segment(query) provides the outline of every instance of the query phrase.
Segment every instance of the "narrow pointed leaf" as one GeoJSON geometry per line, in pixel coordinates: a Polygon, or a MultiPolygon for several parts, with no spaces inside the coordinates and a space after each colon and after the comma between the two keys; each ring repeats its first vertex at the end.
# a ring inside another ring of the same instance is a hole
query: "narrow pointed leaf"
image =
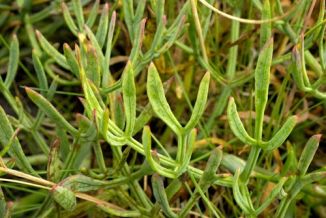
{"type": "Polygon", "coordinates": [[[178,217],[171,209],[169,205],[169,203],[166,194],[162,178],[157,174],[154,174],[152,177],[152,185],[155,199],[158,202],[162,209],[165,214],[169,217],[178,217]]]}
{"type": "Polygon", "coordinates": [[[48,89],[48,83],[45,72],[44,71],[42,64],[37,55],[35,51],[33,50],[32,56],[33,60],[33,64],[36,72],[39,84],[39,86],[41,90],[41,94],[45,97],[48,89]]]}
{"type": "Polygon", "coordinates": [[[102,86],[105,87],[109,83],[110,71],[109,67],[110,63],[112,46],[113,42],[113,37],[116,21],[116,13],[117,12],[113,11],[110,22],[108,34],[107,39],[105,54],[105,58],[103,70],[102,77],[102,86]]]}
{"type": "Polygon", "coordinates": [[[265,45],[262,50],[260,54],[258,59],[257,64],[255,71],[255,108],[256,112],[255,129],[255,139],[260,141],[262,136],[263,122],[264,113],[268,98],[268,94],[270,78],[270,70],[272,58],[273,50],[273,39],[271,38],[265,45]]]}
{"type": "Polygon", "coordinates": [[[254,145],[257,143],[256,140],[249,136],[244,127],[237,111],[236,105],[234,101],[234,98],[231,97],[229,101],[228,107],[227,110],[227,116],[230,127],[232,131],[237,137],[240,140],[245,144],[254,145]]]}
{"type": "Polygon", "coordinates": [[[50,102],[41,95],[33,90],[27,87],[25,89],[29,98],[39,107],[39,109],[43,111],[48,117],[52,119],[52,121],[62,128],[66,129],[69,132],[74,135],[76,135],[78,131],[58,112],[50,102]]]}
{"type": "Polygon", "coordinates": [[[249,204],[242,195],[240,191],[239,177],[240,175],[240,169],[237,169],[234,176],[233,189],[233,195],[235,200],[241,209],[247,214],[252,214],[253,212],[249,205],[249,204]]]}
{"type": "Polygon", "coordinates": [[[291,116],[291,117],[287,119],[287,120],[280,129],[272,138],[272,139],[267,142],[266,145],[264,142],[263,147],[265,149],[271,151],[281,146],[291,133],[297,122],[297,116],[291,116]]]}
{"type": "Polygon", "coordinates": [[[98,28],[96,33],[96,37],[99,44],[101,48],[102,48],[105,42],[106,37],[109,24],[108,26],[109,14],[108,16],[109,10],[109,6],[107,2],[104,6],[100,19],[98,28]]]}
{"type": "Polygon", "coordinates": [[[9,56],[9,60],[7,72],[4,84],[5,84],[6,87],[9,88],[14,80],[17,72],[19,59],[19,43],[16,35],[14,35],[11,44],[10,42],[9,56]]]}
{"type": "Polygon", "coordinates": [[[305,175],[312,160],[318,148],[321,137],[321,135],[315,135],[311,137],[306,144],[304,149],[299,160],[298,165],[298,169],[300,177],[305,175]]]}
{"type": "Polygon", "coordinates": [[[81,1],[79,0],[73,0],[72,3],[73,8],[77,21],[77,22],[79,29],[82,29],[84,24],[83,7],[82,9],[81,1]]]}
{"type": "Polygon", "coordinates": [[[125,133],[127,136],[131,136],[135,125],[136,115],[136,88],[134,78],[134,71],[130,61],[127,64],[123,73],[122,80],[122,84],[123,100],[125,113],[126,121],[125,133]]]}
{"type": "Polygon", "coordinates": [[[256,215],[258,215],[266,209],[275,199],[280,193],[282,190],[284,184],[287,180],[287,178],[281,178],[277,185],[275,186],[269,194],[267,198],[268,199],[265,199],[263,203],[258,207],[256,211],[256,215]]]}
{"type": "Polygon", "coordinates": [[[294,46],[293,50],[292,51],[292,71],[293,69],[292,75],[295,82],[299,89],[303,91],[311,91],[310,87],[306,87],[306,85],[305,85],[302,73],[303,73],[302,64],[302,59],[298,50],[298,46],[294,46]]]}
{"type": "Polygon", "coordinates": [[[96,0],[88,16],[86,23],[86,25],[90,27],[91,28],[92,28],[96,20],[98,12],[99,6],[99,0],[96,0]]]}
{"type": "Polygon", "coordinates": [[[203,78],[200,84],[195,105],[193,109],[191,117],[187,124],[185,128],[185,132],[189,131],[196,126],[202,116],[203,113],[206,107],[206,105],[208,93],[210,78],[210,74],[208,71],[203,78]]]}
{"type": "Polygon", "coordinates": [[[76,36],[78,35],[78,28],[73,20],[69,10],[67,6],[64,2],[62,2],[61,7],[65,21],[68,27],[72,33],[76,36]]]}
{"type": "MultiPolygon", "coordinates": [[[[15,136],[13,140],[11,143],[12,143],[8,151],[9,155],[13,158],[14,158],[19,168],[24,171],[35,175],[36,174],[24,153],[22,148],[21,145],[16,137],[15,136]]],[[[10,143],[10,140],[14,133],[11,124],[8,119],[7,115],[1,106],[0,107],[0,144],[4,147],[9,143],[10,143]]]]}
{"type": "Polygon", "coordinates": [[[46,53],[51,57],[62,67],[66,69],[70,69],[69,68],[66,61],[65,57],[54,48],[44,37],[38,30],[36,30],[36,34],[41,46],[46,53]]]}
{"type": "Polygon", "coordinates": [[[158,117],[164,121],[175,133],[180,133],[182,129],[182,127],[179,123],[171,110],[169,105],[165,97],[162,83],[156,68],[152,62],[148,70],[147,85],[147,92],[149,100],[154,110],[158,117]]]}
{"type": "Polygon", "coordinates": [[[70,47],[66,42],[63,46],[64,50],[64,55],[71,71],[75,76],[79,77],[79,69],[77,60],[74,53],[70,47]]]}
{"type": "MultiPolygon", "coordinates": [[[[267,23],[262,24],[261,28],[260,37],[260,47],[263,47],[268,40],[270,39],[272,30],[272,24],[271,22],[267,22],[267,23]]],[[[263,6],[261,14],[262,14],[262,19],[267,20],[267,19],[271,19],[271,10],[270,1],[268,0],[263,0],[263,6]]]]}

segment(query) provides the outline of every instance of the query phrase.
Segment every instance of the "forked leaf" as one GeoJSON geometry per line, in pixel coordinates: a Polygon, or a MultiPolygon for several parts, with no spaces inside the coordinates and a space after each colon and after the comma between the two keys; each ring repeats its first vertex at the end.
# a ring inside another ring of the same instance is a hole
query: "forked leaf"
{"type": "Polygon", "coordinates": [[[7,88],[9,88],[14,80],[17,72],[19,59],[19,43],[16,35],[13,35],[13,38],[10,44],[9,55],[9,60],[6,77],[4,83],[7,88]]]}
{"type": "Polygon", "coordinates": [[[177,146],[182,146],[180,150],[178,148],[178,154],[179,152],[182,154],[178,155],[177,153],[177,162],[178,160],[180,165],[179,165],[176,170],[175,169],[177,175],[181,175],[182,174],[186,171],[188,166],[193,152],[193,148],[196,140],[197,134],[197,129],[192,129],[185,138],[183,135],[180,137],[178,137],[178,141],[180,140],[182,141],[180,145],[177,146]]]}
{"type": "Polygon", "coordinates": [[[72,134],[75,135],[78,133],[78,130],[73,127],[54,107],[50,102],[41,95],[33,90],[27,87],[25,87],[25,90],[28,96],[39,108],[41,110],[54,122],[59,126],[65,129],[72,134]]]}
{"type": "Polygon", "coordinates": [[[240,175],[240,169],[237,169],[234,176],[233,189],[233,195],[235,200],[242,210],[247,214],[253,214],[254,212],[253,208],[251,208],[249,202],[247,202],[245,198],[242,195],[240,191],[239,177],[240,175]]]}
{"type": "Polygon", "coordinates": [[[130,61],[128,61],[127,65],[124,70],[122,78],[122,84],[123,100],[125,113],[126,123],[125,132],[126,136],[131,136],[135,125],[136,115],[136,89],[134,75],[134,71],[132,65],[130,61]]]}
{"type": "Polygon", "coordinates": [[[321,137],[320,133],[319,135],[315,135],[311,137],[310,138],[306,144],[304,149],[299,160],[298,165],[298,169],[300,177],[305,175],[312,160],[318,148],[321,137]]]}
{"type": "Polygon", "coordinates": [[[150,128],[147,126],[145,126],[143,130],[142,138],[142,142],[144,147],[145,156],[148,163],[152,169],[153,170],[163,176],[170,178],[174,178],[176,177],[174,171],[169,169],[167,169],[161,166],[154,160],[152,156],[151,143],[151,135],[150,128]]]}
{"type": "Polygon", "coordinates": [[[292,54],[292,71],[293,69],[292,75],[295,82],[299,89],[307,92],[311,91],[311,88],[306,86],[304,83],[304,81],[302,73],[303,69],[302,68],[302,59],[298,50],[298,46],[297,45],[293,47],[292,54]]]}
{"type": "Polygon", "coordinates": [[[62,207],[66,210],[69,211],[73,211],[77,205],[76,198],[75,194],[70,190],[64,187],[58,185],[54,187],[53,187],[51,191],[52,193],[53,199],[62,207]]]}
{"type": "Polygon", "coordinates": [[[202,80],[200,84],[195,105],[193,109],[192,114],[190,119],[185,127],[185,132],[187,132],[194,128],[197,124],[202,116],[203,112],[205,111],[208,93],[209,86],[210,80],[210,73],[208,72],[207,71],[202,80]]]}
{"type": "Polygon", "coordinates": [[[152,186],[154,194],[154,196],[156,200],[161,207],[164,213],[169,217],[178,217],[171,209],[169,205],[169,203],[166,194],[162,178],[157,174],[154,174],[152,177],[152,186]]]}
{"type": "Polygon", "coordinates": [[[292,116],[287,119],[287,120],[274,136],[268,142],[263,144],[262,148],[267,149],[265,150],[271,151],[277,148],[282,145],[287,138],[291,133],[297,122],[297,116],[292,116]]]}
{"type": "Polygon", "coordinates": [[[182,127],[176,118],[171,110],[169,105],[165,97],[164,92],[163,85],[162,83],[159,75],[156,68],[153,63],[151,63],[148,70],[147,85],[147,92],[149,100],[154,110],[158,117],[164,121],[175,133],[179,133],[182,131],[182,127]]]}
{"type": "Polygon", "coordinates": [[[232,96],[229,100],[229,102],[227,110],[227,116],[230,127],[232,131],[237,137],[240,140],[244,143],[246,144],[253,145],[257,144],[256,140],[249,136],[244,127],[237,111],[236,105],[232,96]]]}

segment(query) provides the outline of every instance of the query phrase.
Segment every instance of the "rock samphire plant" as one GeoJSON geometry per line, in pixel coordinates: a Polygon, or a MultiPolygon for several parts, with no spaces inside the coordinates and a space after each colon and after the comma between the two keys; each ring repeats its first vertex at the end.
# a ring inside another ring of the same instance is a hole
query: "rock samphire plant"
{"type": "Polygon", "coordinates": [[[164,0],[62,1],[6,0],[0,3],[0,93],[0,217],[316,217],[325,217],[326,179],[324,147],[323,133],[326,129],[326,104],[325,1],[319,0],[284,1],[256,0],[240,1],[186,0],[182,1],[164,0]]]}

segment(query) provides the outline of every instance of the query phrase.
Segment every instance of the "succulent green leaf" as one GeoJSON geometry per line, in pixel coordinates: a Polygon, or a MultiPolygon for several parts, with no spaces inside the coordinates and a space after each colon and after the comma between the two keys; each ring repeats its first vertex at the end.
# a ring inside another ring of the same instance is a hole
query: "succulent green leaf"
{"type": "Polygon", "coordinates": [[[149,127],[147,126],[145,126],[143,130],[142,139],[143,144],[144,148],[145,156],[148,163],[153,170],[163,176],[170,178],[175,178],[175,174],[174,171],[165,168],[161,166],[154,160],[152,156],[151,143],[151,132],[149,127]]]}
{"type": "Polygon", "coordinates": [[[113,11],[110,22],[108,34],[107,39],[105,54],[105,58],[103,71],[102,76],[102,86],[105,87],[109,82],[110,71],[109,67],[110,63],[111,54],[113,43],[113,37],[116,21],[116,13],[117,12],[113,11]]]}
{"type": "Polygon", "coordinates": [[[242,194],[240,190],[239,178],[240,174],[240,169],[237,169],[234,176],[234,181],[232,186],[233,190],[233,195],[235,200],[241,209],[247,214],[254,214],[254,209],[250,207],[250,204],[242,194]]]}
{"type": "Polygon", "coordinates": [[[134,75],[134,71],[132,65],[130,61],[128,61],[127,65],[123,73],[122,80],[122,86],[123,98],[124,108],[126,120],[125,134],[128,136],[131,136],[135,125],[136,115],[136,89],[134,75]]]}
{"type": "Polygon", "coordinates": [[[187,132],[189,131],[196,126],[202,116],[203,113],[206,107],[207,98],[208,94],[209,85],[210,81],[210,73],[208,72],[206,72],[200,84],[195,105],[193,109],[192,114],[190,119],[185,127],[185,132],[187,132]]]}
{"type": "Polygon", "coordinates": [[[144,35],[144,31],[145,27],[146,19],[144,19],[138,24],[138,28],[136,29],[134,42],[133,47],[129,56],[129,58],[134,65],[135,65],[139,55],[143,39],[144,35]]]}
{"type": "Polygon", "coordinates": [[[298,171],[300,176],[304,176],[305,175],[312,160],[318,148],[321,137],[320,133],[319,135],[315,135],[310,138],[306,144],[304,149],[299,160],[298,165],[298,171]]]}
{"type": "Polygon", "coordinates": [[[103,110],[97,98],[96,99],[96,95],[92,89],[90,82],[86,77],[85,71],[84,71],[83,67],[80,66],[79,70],[80,76],[81,81],[84,93],[86,99],[86,103],[88,104],[91,111],[89,111],[89,113],[93,111],[94,110],[96,110],[97,114],[102,114],[103,110]]]}
{"type": "Polygon", "coordinates": [[[101,46],[100,45],[96,38],[96,37],[92,31],[89,27],[85,25],[84,28],[88,38],[89,38],[90,41],[93,47],[95,48],[96,52],[97,55],[99,60],[98,59],[98,63],[101,67],[105,65],[103,65],[104,57],[101,46]]]}
{"type": "Polygon", "coordinates": [[[249,136],[244,127],[237,111],[236,105],[232,96],[229,100],[229,102],[227,110],[227,117],[232,131],[237,137],[240,140],[244,143],[246,144],[253,145],[257,144],[256,140],[249,136]]]}
{"type": "Polygon", "coordinates": [[[263,143],[262,149],[263,148],[270,151],[271,151],[277,148],[282,145],[287,138],[291,133],[297,122],[297,116],[290,116],[280,129],[272,138],[272,139],[267,142],[268,143],[263,143]]]}
{"type": "Polygon", "coordinates": [[[105,41],[107,34],[109,19],[109,14],[108,16],[109,10],[109,6],[107,2],[104,6],[100,19],[98,28],[96,34],[96,38],[98,42],[100,47],[102,48],[105,42],[105,41]]]}
{"type": "MultiPolygon", "coordinates": [[[[260,37],[260,47],[263,47],[265,44],[270,38],[272,34],[271,35],[272,29],[272,24],[271,22],[267,22],[267,23],[262,24],[261,28],[260,37]]],[[[268,0],[263,0],[263,6],[261,14],[262,14],[262,19],[264,20],[271,19],[271,10],[270,1],[268,0]]]]}
{"type": "Polygon", "coordinates": [[[264,46],[258,58],[257,65],[255,71],[255,108],[256,112],[255,129],[255,139],[260,143],[262,137],[263,121],[264,113],[268,98],[268,93],[270,78],[270,70],[272,58],[273,50],[273,38],[271,38],[264,46]]]}
{"type": "Polygon", "coordinates": [[[71,71],[75,76],[79,77],[79,69],[77,60],[74,53],[70,47],[66,42],[63,46],[64,50],[64,55],[71,71]]]}
{"type": "Polygon", "coordinates": [[[61,4],[61,7],[65,21],[68,27],[72,33],[76,36],[78,35],[78,28],[73,20],[73,19],[67,6],[63,1],[61,4]]]}
{"type": "Polygon", "coordinates": [[[258,207],[256,211],[256,215],[258,215],[266,209],[275,199],[280,193],[282,191],[284,183],[287,181],[287,178],[281,178],[279,182],[277,184],[272,190],[269,194],[267,198],[268,199],[265,199],[263,203],[258,207]]]}
{"type": "Polygon", "coordinates": [[[4,84],[5,84],[6,87],[9,88],[14,80],[17,72],[19,60],[19,43],[16,35],[13,35],[13,36],[12,40],[10,44],[9,55],[9,60],[7,72],[4,84]]]}
{"type": "Polygon", "coordinates": [[[86,25],[90,27],[90,28],[93,27],[94,24],[96,20],[98,12],[99,6],[99,0],[96,0],[88,16],[86,23],[86,25]]]}
{"type": "Polygon", "coordinates": [[[72,134],[75,135],[77,134],[78,130],[73,127],[54,107],[50,102],[41,95],[33,90],[27,87],[25,87],[25,89],[29,98],[38,106],[40,110],[41,110],[59,126],[65,129],[72,134]]]}
{"type": "Polygon", "coordinates": [[[52,192],[53,199],[62,207],[66,210],[69,211],[73,211],[75,208],[77,203],[76,202],[76,198],[74,193],[70,190],[64,187],[58,185],[54,187],[53,188],[51,192],[52,192]]]}
{"type": "Polygon", "coordinates": [[[50,150],[47,167],[47,179],[56,183],[57,182],[59,181],[61,172],[60,173],[61,162],[59,156],[60,143],[59,139],[56,139],[52,144],[50,150]]]}
{"type": "Polygon", "coordinates": [[[41,94],[44,96],[46,96],[46,92],[48,89],[48,83],[45,72],[44,71],[42,64],[37,55],[35,51],[33,50],[32,56],[33,60],[33,64],[36,72],[39,84],[39,86],[41,90],[41,94]]]}
{"type": "Polygon", "coordinates": [[[299,46],[294,46],[293,50],[292,51],[292,74],[293,78],[296,83],[296,84],[300,90],[307,91],[307,92],[311,91],[311,89],[310,87],[306,87],[303,77],[302,73],[306,70],[302,69],[302,57],[301,57],[297,47],[299,46]]]}
{"type": "Polygon", "coordinates": [[[101,76],[100,67],[98,63],[98,57],[96,51],[93,47],[89,46],[86,54],[87,60],[87,64],[85,68],[85,71],[88,79],[90,79],[96,87],[99,87],[100,83],[101,76]]]}
{"type": "Polygon", "coordinates": [[[208,189],[210,185],[214,183],[216,178],[216,173],[219,166],[222,160],[223,154],[222,150],[218,148],[215,148],[211,153],[211,154],[207,162],[206,167],[200,180],[199,184],[202,190],[204,191],[208,189]]]}
{"type": "Polygon", "coordinates": [[[77,21],[78,26],[80,30],[83,28],[84,22],[83,9],[81,3],[81,1],[79,0],[73,0],[72,3],[73,10],[75,14],[77,21]]]}
{"type": "Polygon", "coordinates": [[[182,154],[178,155],[177,156],[177,160],[178,160],[180,164],[177,168],[176,171],[177,171],[177,175],[181,175],[182,174],[186,171],[188,166],[193,152],[193,148],[196,140],[197,134],[197,129],[192,129],[185,138],[183,135],[178,137],[178,141],[181,141],[180,143],[178,142],[178,146],[180,146],[182,148],[178,150],[178,154],[179,152],[182,154]]]}
{"type": "Polygon", "coordinates": [[[152,177],[152,185],[155,199],[158,202],[166,216],[171,217],[178,217],[171,209],[169,205],[169,203],[166,194],[162,178],[157,174],[154,174],[152,177]]]}
{"type": "Polygon", "coordinates": [[[164,121],[175,133],[180,133],[182,129],[182,127],[176,118],[171,110],[169,105],[165,97],[164,92],[163,85],[162,83],[159,75],[156,68],[152,62],[148,69],[147,86],[147,92],[149,100],[154,110],[158,117],[164,121]]]}
{"type": "Polygon", "coordinates": [[[140,217],[141,215],[139,211],[133,210],[126,210],[115,205],[110,203],[107,203],[103,204],[99,204],[96,206],[105,212],[109,214],[114,216],[115,217],[140,217]]]}
{"type": "Polygon", "coordinates": [[[21,145],[16,137],[10,138],[13,136],[14,132],[11,125],[10,121],[8,119],[7,115],[1,106],[0,107],[0,144],[4,147],[5,147],[10,143],[12,144],[11,145],[8,150],[9,155],[13,158],[14,158],[19,168],[26,172],[30,173],[35,175],[36,174],[24,153],[22,148],[21,145]]]}
{"type": "Polygon", "coordinates": [[[84,175],[78,174],[79,175],[75,175],[67,177],[67,178],[60,182],[60,186],[62,186],[75,192],[86,192],[98,190],[106,185],[106,183],[105,181],[97,180],[95,179],[84,175]]]}
{"type": "Polygon", "coordinates": [[[69,69],[69,65],[68,67],[65,57],[65,56],[58,52],[47,40],[38,30],[36,30],[36,34],[41,46],[46,53],[51,57],[62,67],[66,69],[69,69]]]}

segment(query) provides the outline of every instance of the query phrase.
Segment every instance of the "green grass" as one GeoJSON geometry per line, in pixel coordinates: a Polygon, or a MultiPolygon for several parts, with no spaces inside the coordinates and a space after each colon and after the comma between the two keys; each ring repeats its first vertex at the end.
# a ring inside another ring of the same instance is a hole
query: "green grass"
{"type": "Polygon", "coordinates": [[[23,0],[5,1],[0,4],[0,217],[259,217],[326,217],[326,183],[325,140],[323,135],[326,131],[326,83],[325,2],[321,0],[304,0],[291,2],[286,0],[255,0],[237,1],[189,0],[183,1],[165,0],[125,0],[104,2],[100,1],[23,0]]]}

